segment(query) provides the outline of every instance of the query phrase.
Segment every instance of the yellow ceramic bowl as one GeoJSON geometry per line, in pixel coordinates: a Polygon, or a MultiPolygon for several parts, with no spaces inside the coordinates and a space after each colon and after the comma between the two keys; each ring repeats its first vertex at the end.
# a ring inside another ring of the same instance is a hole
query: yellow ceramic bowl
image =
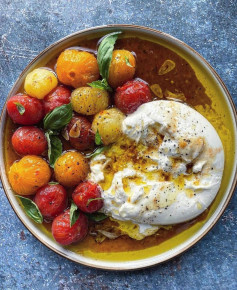
{"type": "MultiPolygon", "coordinates": [[[[6,143],[4,138],[7,122],[6,106],[4,106],[1,118],[0,139],[2,143],[0,147],[0,158],[1,176],[3,185],[6,195],[16,214],[29,231],[39,240],[45,245],[57,253],[69,259],[82,264],[98,268],[113,270],[126,270],[142,268],[157,264],[165,261],[182,253],[199,241],[214,225],[218,220],[225,209],[233,193],[237,177],[236,171],[237,171],[236,145],[237,137],[237,118],[235,108],[230,95],[222,81],[213,68],[195,51],[187,45],[174,37],[153,29],[130,25],[108,25],[89,29],[77,32],[66,37],[53,44],[40,53],[25,69],[20,75],[9,94],[8,98],[16,94],[23,85],[24,80],[27,74],[35,68],[44,66],[48,61],[54,57],[61,51],[69,47],[75,46],[80,42],[87,39],[97,38],[111,32],[121,30],[125,36],[137,37],[155,42],[173,50],[186,60],[194,70],[198,79],[206,89],[206,93],[210,96],[215,95],[215,102],[220,114],[225,114],[225,121],[228,133],[220,135],[225,148],[225,169],[221,187],[215,200],[211,206],[207,216],[204,221],[200,221],[187,230],[164,242],[159,245],[144,250],[121,253],[100,253],[96,254],[89,251],[73,251],[63,247],[56,243],[51,236],[49,236],[42,226],[37,225],[31,220],[26,215],[20,206],[8,182],[4,160],[4,150],[6,143]]],[[[211,122],[211,116],[206,116],[211,122]]]]}

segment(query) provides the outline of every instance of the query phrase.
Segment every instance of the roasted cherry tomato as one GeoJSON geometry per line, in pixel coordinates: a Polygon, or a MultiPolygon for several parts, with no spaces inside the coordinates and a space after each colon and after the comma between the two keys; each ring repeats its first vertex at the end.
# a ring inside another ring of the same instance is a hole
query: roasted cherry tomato
{"type": "Polygon", "coordinates": [[[78,218],[74,225],[70,228],[70,210],[66,210],[66,211],[54,219],[52,225],[52,233],[54,237],[55,240],[59,243],[63,245],[68,245],[83,239],[87,234],[88,230],[88,218],[81,211],[78,218]]]}
{"type": "Polygon", "coordinates": [[[86,158],[80,153],[76,151],[68,151],[70,152],[66,152],[59,157],[56,161],[54,167],[54,172],[56,180],[61,184],[67,187],[72,187],[78,185],[81,181],[85,179],[89,171],[89,167],[87,158],[86,158]]]}
{"type": "Polygon", "coordinates": [[[44,97],[52,91],[58,84],[58,80],[56,75],[52,69],[42,67],[40,68],[34,69],[34,70],[27,74],[26,79],[25,77],[24,88],[25,92],[30,96],[39,99],[44,99],[44,97]]]}
{"type": "Polygon", "coordinates": [[[111,62],[109,68],[109,76],[108,81],[110,85],[114,88],[118,88],[117,87],[122,85],[127,81],[132,80],[135,73],[135,71],[136,61],[134,56],[130,51],[126,50],[122,49],[124,50],[114,50],[112,54],[112,57],[111,62]]]}
{"type": "Polygon", "coordinates": [[[69,123],[66,128],[67,133],[70,143],[75,149],[80,150],[84,150],[93,148],[94,143],[94,139],[95,137],[93,132],[91,129],[91,124],[85,117],[79,116],[74,116],[69,123]]]}
{"type": "Polygon", "coordinates": [[[43,217],[50,220],[54,218],[63,212],[67,207],[68,202],[67,193],[63,186],[59,184],[49,184],[40,188],[36,193],[35,198],[34,196],[34,201],[37,205],[43,217]]]}
{"type": "Polygon", "coordinates": [[[92,213],[97,211],[102,208],[103,204],[103,200],[101,197],[101,190],[98,184],[93,183],[88,181],[85,181],[78,185],[74,191],[72,195],[73,200],[80,210],[87,213],[92,213]]]}
{"type": "Polygon", "coordinates": [[[26,126],[24,127],[18,128],[14,133],[12,137],[12,144],[15,151],[20,155],[41,155],[47,148],[47,141],[43,131],[41,129],[31,126],[26,126]]]}
{"type": "Polygon", "coordinates": [[[22,158],[18,161],[14,162],[10,169],[8,173],[9,181],[13,190],[18,194],[23,195],[31,195],[35,193],[39,188],[45,185],[49,182],[51,175],[51,171],[49,166],[47,162],[42,158],[38,156],[32,155],[27,155],[22,158]]]}
{"type": "Polygon", "coordinates": [[[32,125],[36,124],[40,121],[41,121],[44,115],[43,105],[42,105],[41,101],[35,98],[30,97],[26,95],[15,95],[10,98],[7,103],[7,110],[10,117],[13,121],[15,123],[17,123],[23,125],[32,125]]]}
{"type": "Polygon", "coordinates": [[[123,86],[117,88],[116,90],[115,97],[115,103],[116,105],[123,113],[128,114],[132,113],[142,104],[148,102],[152,100],[152,95],[148,85],[145,83],[141,81],[135,80],[134,80],[126,82],[123,86]]]}
{"type": "Polygon", "coordinates": [[[79,87],[72,92],[71,98],[71,102],[73,110],[78,113],[84,115],[90,116],[95,114],[107,108],[109,104],[109,95],[107,91],[105,90],[100,89],[92,87],[79,87]]]}
{"type": "Polygon", "coordinates": [[[43,101],[44,111],[46,115],[48,113],[57,107],[62,106],[60,105],[68,104],[70,101],[71,91],[67,88],[66,87],[61,85],[57,87],[46,96],[43,101]]]}
{"type": "Polygon", "coordinates": [[[58,78],[60,82],[66,85],[72,86],[75,88],[86,86],[87,84],[99,79],[99,69],[97,61],[95,56],[88,52],[84,51],[80,51],[73,49],[68,49],[63,51],[58,58],[57,63],[56,70],[58,78]]]}

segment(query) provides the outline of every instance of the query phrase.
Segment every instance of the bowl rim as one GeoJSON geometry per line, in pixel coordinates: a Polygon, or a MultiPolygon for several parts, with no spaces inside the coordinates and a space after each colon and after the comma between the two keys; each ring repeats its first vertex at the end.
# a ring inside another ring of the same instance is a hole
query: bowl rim
{"type": "MultiPolygon", "coordinates": [[[[109,25],[104,25],[92,27],[77,31],[68,35],[49,45],[37,55],[34,59],[29,62],[12,86],[11,90],[8,94],[1,113],[0,120],[0,135],[2,138],[4,134],[5,118],[3,123],[4,114],[6,111],[6,104],[16,85],[28,69],[45,54],[59,44],[75,36],[79,36],[85,33],[94,33],[109,29],[139,30],[144,33],[154,33],[155,37],[163,36],[168,40],[172,40],[179,45],[183,46],[197,56],[207,67],[211,72],[223,90],[226,97],[234,118],[232,118],[233,123],[237,128],[237,111],[232,98],[226,86],[219,75],[211,65],[195,50],[184,42],[169,34],[155,29],[139,25],[123,24],[107,24],[109,25]]],[[[91,262],[79,261],[52,246],[46,242],[32,229],[28,226],[23,217],[21,217],[10,198],[9,191],[3,177],[3,170],[0,170],[0,176],[5,194],[13,210],[19,219],[30,233],[45,246],[54,252],[67,259],[76,263],[94,268],[113,271],[137,270],[150,267],[156,265],[166,262],[182,254],[192,247],[210,231],[218,221],[228,205],[234,193],[237,182],[237,163],[235,169],[233,176],[233,180],[226,199],[222,207],[219,211],[210,225],[205,229],[190,243],[172,254],[167,258],[137,266],[137,267],[126,266],[125,262],[123,266],[105,266],[95,265],[91,262]]],[[[2,145],[0,147],[0,162],[0,168],[5,168],[4,161],[1,157],[4,157],[2,145]]],[[[134,260],[134,263],[144,260],[145,259],[134,260]]],[[[12,190],[10,189],[10,194],[12,194],[12,190]]],[[[118,262],[112,262],[115,264],[118,262]]]]}

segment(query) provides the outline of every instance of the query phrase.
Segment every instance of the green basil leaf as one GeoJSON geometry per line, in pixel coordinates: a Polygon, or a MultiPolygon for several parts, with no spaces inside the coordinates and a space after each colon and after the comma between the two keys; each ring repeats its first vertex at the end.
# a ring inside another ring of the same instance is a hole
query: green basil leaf
{"type": "Polygon", "coordinates": [[[45,133],[45,135],[47,140],[48,146],[48,155],[49,163],[52,168],[54,168],[54,165],[58,157],[61,156],[62,152],[62,143],[60,139],[57,136],[53,135],[55,133],[50,130],[45,133]]]}
{"type": "Polygon", "coordinates": [[[127,66],[132,67],[134,67],[130,64],[129,59],[126,55],[125,57],[125,61],[127,66]]]}
{"type": "Polygon", "coordinates": [[[91,83],[88,83],[89,86],[100,89],[110,91],[111,93],[112,89],[110,86],[109,86],[107,81],[105,80],[107,79],[103,79],[101,80],[95,81],[91,83]]]}
{"type": "Polygon", "coordinates": [[[97,130],[97,131],[95,135],[95,144],[98,145],[102,145],[103,143],[100,135],[98,129],[97,130]]]}
{"type": "Polygon", "coordinates": [[[95,150],[95,151],[90,154],[88,154],[84,157],[88,158],[92,158],[98,155],[104,151],[110,148],[110,146],[103,146],[105,147],[100,147],[95,150]]]}
{"type": "Polygon", "coordinates": [[[91,203],[90,202],[97,200],[101,200],[105,199],[101,197],[99,198],[94,198],[88,199],[86,206],[87,206],[91,203]]]}
{"type": "Polygon", "coordinates": [[[72,117],[72,112],[73,112],[71,103],[65,105],[63,105],[56,108],[52,111],[47,114],[44,118],[43,123],[44,121],[44,128],[47,129],[55,130],[59,130],[65,126],[71,121],[72,117]]]}
{"type": "Polygon", "coordinates": [[[23,197],[19,195],[16,195],[20,200],[27,215],[33,220],[37,223],[41,224],[43,221],[43,217],[38,207],[31,199],[23,197]]]}
{"type": "Polygon", "coordinates": [[[109,217],[107,216],[103,213],[97,212],[90,214],[87,215],[89,219],[97,222],[101,221],[109,217]]]}
{"type": "Polygon", "coordinates": [[[23,115],[25,111],[25,107],[20,103],[18,102],[14,102],[15,106],[16,104],[17,109],[21,116],[22,115],[23,115]]]}
{"type": "Polygon", "coordinates": [[[72,227],[76,222],[79,217],[80,213],[78,210],[78,208],[76,204],[72,201],[70,209],[70,227],[72,227]]]}
{"type": "Polygon", "coordinates": [[[97,59],[99,67],[100,75],[101,73],[102,78],[107,80],[108,79],[109,71],[109,67],[111,62],[113,49],[114,49],[114,45],[118,37],[118,35],[122,33],[121,31],[117,31],[119,32],[115,32],[111,33],[104,37],[99,46],[98,50],[97,59]]]}

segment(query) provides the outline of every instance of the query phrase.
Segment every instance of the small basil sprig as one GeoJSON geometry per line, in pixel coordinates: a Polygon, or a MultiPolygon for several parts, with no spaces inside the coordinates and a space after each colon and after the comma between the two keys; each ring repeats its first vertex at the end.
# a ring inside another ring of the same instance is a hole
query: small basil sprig
{"type": "Polygon", "coordinates": [[[79,217],[80,213],[76,204],[72,201],[70,209],[70,227],[72,227],[76,222],[79,217]]]}
{"type": "Polygon", "coordinates": [[[20,103],[18,102],[14,102],[15,106],[16,104],[17,109],[21,116],[22,115],[23,115],[25,111],[25,107],[20,103]]]}
{"type": "Polygon", "coordinates": [[[56,108],[45,116],[43,121],[45,129],[58,130],[62,129],[65,126],[71,121],[72,117],[72,112],[73,112],[71,103],[65,105],[63,105],[56,108]]]}
{"type": "Polygon", "coordinates": [[[96,213],[87,214],[88,218],[93,221],[98,222],[103,220],[109,217],[107,216],[103,213],[99,212],[94,212],[96,213]]]}
{"type": "Polygon", "coordinates": [[[111,62],[113,49],[114,49],[114,45],[118,37],[118,35],[122,33],[121,31],[117,31],[119,32],[115,32],[111,33],[104,37],[99,46],[98,51],[97,59],[99,67],[100,75],[101,73],[102,78],[107,80],[109,75],[109,67],[111,62]]]}
{"type": "Polygon", "coordinates": [[[47,184],[49,185],[58,185],[60,183],[53,181],[52,181],[47,184]]]}
{"type": "Polygon", "coordinates": [[[68,104],[64,105],[63,105],[56,108],[52,111],[48,113],[45,117],[43,121],[44,125],[44,129],[47,129],[46,133],[45,133],[48,145],[48,156],[49,162],[51,167],[54,168],[54,165],[57,159],[62,153],[62,143],[60,139],[56,136],[59,134],[58,131],[68,124],[71,121],[73,112],[71,103],[68,104]]]}
{"type": "MultiPolygon", "coordinates": [[[[85,157],[88,158],[92,158],[98,155],[104,151],[110,148],[110,146],[105,146],[97,148],[94,152],[91,153],[86,155],[85,157]]],[[[96,145],[101,145],[103,144],[102,139],[99,133],[98,128],[97,131],[95,135],[95,141],[96,145]]]]}
{"type": "Polygon", "coordinates": [[[103,146],[105,147],[100,147],[95,150],[95,151],[90,154],[85,155],[86,158],[93,158],[98,155],[104,151],[108,150],[110,147],[111,146],[103,146]]]}
{"type": "Polygon", "coordinates": [[[105,198],[100,197],[98,198],[94,198],[88,199],[86,206],[87,206],[93,201],[98,200],[102,200],[105,198]]]}
{"type": "Polygon", "coordinates": [[[93,87],[94,87],[107,90],[112,91],[112,88],[108,85],[109,69],[110,64],[112,59],[112,52],[113,54],[114,45],[118,37],[118,35],[122,33],[121,31],[117,31],[119,32],[114,32],[109,34],[104,37],[100,44],[98,49],[97,60],[99,68],[100,74],[102,76],[102,80],[97,81],[87,84],[93,87]]]}
{"type": "Polygon", "coordinates": [[[127,66],[132,67],[133,67],[130,62],[128,57],[126,55],[125,57],[125,61],[127,66]]]}
{"type": "Polygon", "coordinates": [[[33,220],[37,223],[41,224],[43,221],[43,217],[38,207],[31,199],[23,197],[19,195],[16,195],[20,200],[27,215],[33,220]]]}
{"type": "Polygon", "coordinates": [[[95,135],[95,144],[98,145],[102,145],[103,143],[100,135],[98,129],[97,130],[97,131],[95,135]]]}
{"type": "Polygon", "coordinates": [[[48,146],[48,155],[49,163],[52,168],[54,168],[54,165],[58,157],[61,156],[62,152],[62,143],[60,139],[56,136],[58,133],[51,131],[53,130],[48,130],[45,134],[47,140],[48,146]]]}
{"type": "Polygon", "coordinates": [[[106,79],[102,79],[102,80],[95,81],[91,83],[88,83],[88,85],[94,88],[96,88],[104,90],[112,91],[112,89],[109,85],[106,79]]]}

